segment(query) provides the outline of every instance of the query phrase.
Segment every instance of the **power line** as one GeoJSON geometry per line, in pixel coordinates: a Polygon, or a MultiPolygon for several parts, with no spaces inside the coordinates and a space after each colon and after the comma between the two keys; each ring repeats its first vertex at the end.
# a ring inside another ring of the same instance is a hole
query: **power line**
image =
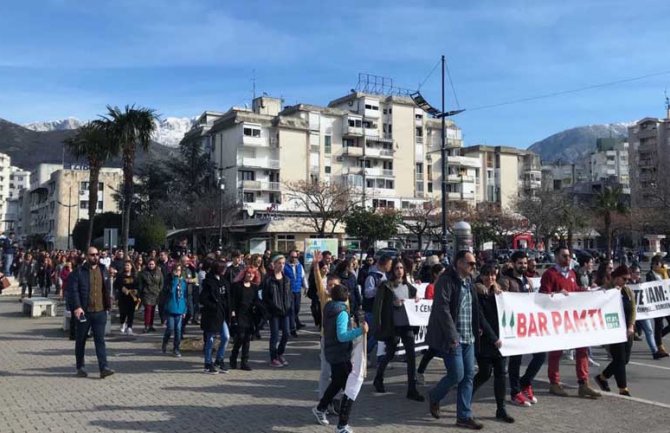
{"type": "Polygon", "coordinates": [[[432,69],[426,77],[419,85],[417,90],[420,90],[421,88],[431,76],[434,72],[438,66],[440,64],[441,60],[438,60],[432,69]]]}
{"type": "Polygon", "coordinates": [[[469,112],[473,111],[486,109],[509,105],[543,99],[569,94],[577,93],[585,91],[636,81],[658,76],[666,75],[670,74],[670,71],[662,71],[624,79],[601,83],[568,90],[558,91],[540,95],[512,100],[493,104],[480,106],[468,109],[469,112]]]}
{"type": "Polygon", "coordinates": [[[446,70],[449,81],[455,100],[458,109],[460,109],[460,105],[455,89],[453,81],[451,77],[450,72],[448,65],[448,62],[445,62],[446,70]]]}

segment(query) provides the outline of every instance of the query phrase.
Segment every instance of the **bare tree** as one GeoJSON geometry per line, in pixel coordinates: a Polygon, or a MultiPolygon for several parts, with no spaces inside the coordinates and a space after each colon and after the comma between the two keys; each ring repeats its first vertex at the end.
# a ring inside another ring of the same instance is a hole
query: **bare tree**
{"type": "Polygon", "coordinates": [[[285,182],[287,197],[296,204],[299,209],[306,211],[306,220],[319,236],[323,236],[334,233],[338,224],[342,222],[343,218],[359,204],[358,194],[354,188],[344,183],[319,181],[313,182],[303,181],[285,182]]]}
{"type": "Polygon", "coordinates": [[[517,212],[527,219],[530,226],[536,239],[542,240],[547,248],[551,238],[557,233],[562,225],[562,221],[561,214],[565,207],[562,201],[561,193],[552,191],[539,191],[533,196],[523,196],[517,199],[515,205],[517,212]]]}
{"type": "Polygon", "coordinates": [[[426,235],[431,236],[435,231],[441,227],[441,207],[438,201],[427,202],[420,206],[402,210],[401,213],[400,225],[417,237],[419,250],[423,250],[423,240],[426,235]]]}

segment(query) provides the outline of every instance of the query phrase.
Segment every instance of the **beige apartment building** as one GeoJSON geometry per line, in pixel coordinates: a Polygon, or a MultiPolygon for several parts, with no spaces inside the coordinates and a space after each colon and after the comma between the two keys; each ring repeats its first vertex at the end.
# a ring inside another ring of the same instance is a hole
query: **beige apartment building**
{"type": "Polygon", "coordinates": [[[632,206],[636,208],[666,208],[670,202],[670,182],[667,169],[670,165],[670,105],[669,103],[665,119],[651,118],[649,117],[642,119],[628,129],[630,180],[632,206]]]}
{"type": "MultiPolygon", "coordinates": [[[[48,248],[57,249],[67,249],[72,230],[79,219],[89,219],[88,210],[88,189],[89,171],[84,167],[75,167],[65,170],[61,164],[41,164],[31,174],[32,181],[30,188],[21,191],[18,208],[17,240],[24,243],[42,244],[48,248]]],[[[122,183],[122,170],[117,168],[103,168],[100,177],[97,212],[120,212],[114,196],[122,183]]]]}
{"type": "MultiPolygon", "coordinates": [[[[407,97],[352,92],[323,106],[305,104],[283,107],[281,100],[265,96],[254,99],[251,109],[235,107],[224,113],[206,112],[199,118],[198,125],[186,134],[184,140],[196,140],[208,151],[223,179],[224,193],[241,207],[241,214],[234,230],[258,247],[286,250],[294,245],[300,247],[305,239],[313,236],[313,229],[304,222],[304,210],[287,196],[286,182],[318,180],[328,182],[344,182],[356,188],[361,198],[369,207],[402,209],[421,205],[427,201],[440,198],[440,122],[430,118],[407,97]]],[[[446,122],[448,154],[448,200],[474,205],[477,199],[480,164],[479,159],[461,156],[462,138],[460,129],[451,121],[446,122]]],[[[343,238],[344,227],[340,224],[334,233],[343,238]]]]}
{"type": "Polygon", "coordinates": [[[497,204],[501,209],[514,210],[517,199],[524,195],[531,195],[541,188],[542,174],[539,156],[533,152],[505,146],[495,146],[476,145],[462,149],[463,154],[478,161],[480,165],[476,201],[497,204]]]}

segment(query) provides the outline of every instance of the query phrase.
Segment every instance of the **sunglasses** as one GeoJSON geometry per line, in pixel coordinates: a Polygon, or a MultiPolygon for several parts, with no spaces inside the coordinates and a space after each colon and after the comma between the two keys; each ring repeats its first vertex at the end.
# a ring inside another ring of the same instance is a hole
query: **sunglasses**
{"type": "Polygon", "coordinates": [[[88,255],[92,257],[99,256],[99,253],[89,253],[88,255]]]}
{"type": "Polygon", "coordinates": [[[478,264],[475,262],[468,262],[467,264],[472,267],[474,267],[478,264]]]}

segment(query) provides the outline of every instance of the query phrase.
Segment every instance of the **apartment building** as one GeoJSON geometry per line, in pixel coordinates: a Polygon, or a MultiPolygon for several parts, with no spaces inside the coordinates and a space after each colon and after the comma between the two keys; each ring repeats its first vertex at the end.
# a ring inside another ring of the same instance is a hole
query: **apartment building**
{"type": "Polygon", "coordinates": [[[539,156],[533,152],[505,146],[493,146],[477,145],[464,148],[461,153],[478,161],[481,174],[478,179],[476,202],[495,203],[503,209],[514,210],[516,200],[523,195],[531,195],[541,188],[542,175],[539,156]]]}
{"type": "Polygon", "coordinates": [[[623,187],[624,193],[630,194],[629,165],[629,145],[627,141],[622,142],[613,138],[602,138],[597,140],[597,144],[596,151],[591,154],[590,159],[590,178],[591,182],[608,181],[619,184],[623,187]]]}
{"type": "MultiPolygon", "coordinates": [[[[292,244],[298,245],[313,234],[313,229],[304,222],[304,209],[288,197],[286,183],[301,181],[343,182],[354,187],[368,206],[376,208],[409,208],[440,197],[440,122],[430,118],[407,97],[352,92],[323,106],[300,104],[284,108],[280,99],[264,96],[254,99],[251,109],[234,107],[225,113],[203,114],[203,122],[186,135],[185,140],[198,140],[209,153],[222,179],[223,188],[228,200],[235,200],[242,209],[239,226],[244,228],[248,239],[255,236],[267,241],[267,247],[281,250],[292,244]]],[[[477,159],[459,155],[462,144],[461,130],[451,121],[447,121],[446,128],[448,154],[449,200],[475,205],[480,163],[477,159]]],[[[342,236],[344,228],[340,225],[336,233],[342,236]]]]}
{"type": "MultiPolygon", "coordinates": [[[[17,226],[17,238],[20,242],[46,246],[47,248],[64,249],[68,247],[72,230],[79,219],[89,219],[88,210],[89,197],[88,192],[89,171],[76,167],[65,169],[60,164],[40,164],[31,174],[31,187],[20,192],[17,208],[18,217],[17,226]]],[[[119,212],[114,195],[122,183],[122,170],[117,168],[103,168],[101,172],[97,208],[98,212],[119,212]]]]}
{"type": "Polygon", "coordinates": [[[638,208],[659,208],[668,206],[670,195],[670,184],[667,167],[670,167],[670,104],[667,104],[666,119],[651,118],[649,117],[642,119],[628,129],[630,179],[632,206],[638,208]]]}
{"type": "Polygon", "coordinates": [[[20,190],[29,186],[29,173],[16,167],[11,165],[11,156],[4,154],[0,154],[0,233],[12,231],[16,223],[17,215],[16,211],[17,207],[17,203],[13,203],[16,199],[20,190]]]}
{"type": "Polygon", "coordinates": [[[551,164],[543,164],[541,167],[541,178],[542,188],[549,191],[559,191],[563,189],[571,187],[576,184],[590,181],[590,168],[587,162],[582,162],[571,164],[565,164],[560,162],[551,164]]]}

